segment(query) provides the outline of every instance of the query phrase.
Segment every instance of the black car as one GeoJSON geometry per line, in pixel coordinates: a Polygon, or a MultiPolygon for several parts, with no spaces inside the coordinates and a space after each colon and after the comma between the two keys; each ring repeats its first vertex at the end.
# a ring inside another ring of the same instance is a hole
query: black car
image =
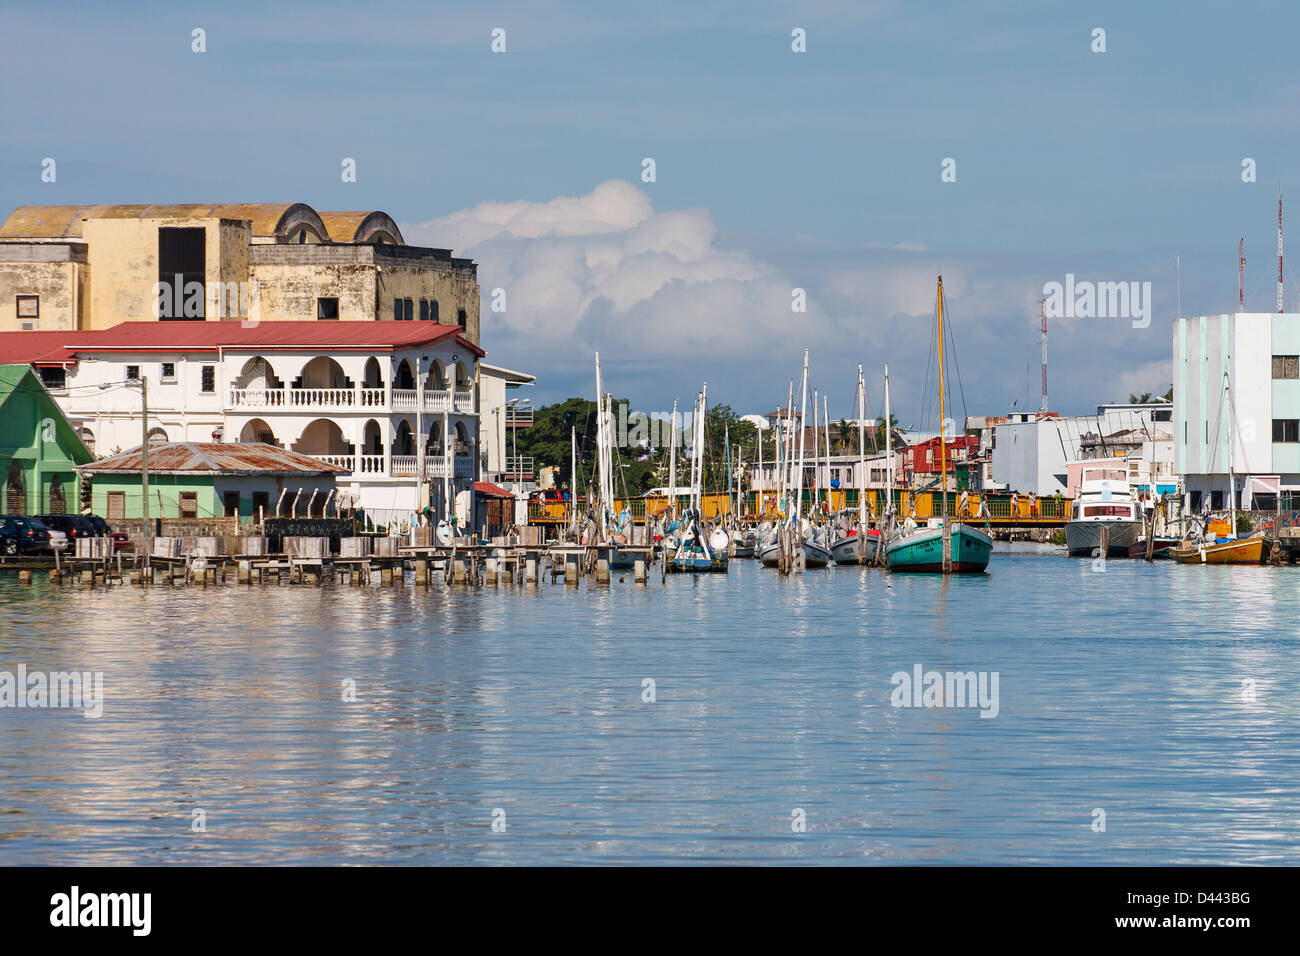
{"type": "Polygon", "coordinates": [[[126,549],[132,547],[127,533],[120,531],[114,531],[104,518],[97,515],[91,514],[82,516],[94,526],[96,534],[113,538],[115,551],[126,549]]]}
{"type": "Polygon", "coordinates": [[[30,516],[0,516],[0,551],[10,556],[40,551],[50,550],[50,530],[39,518],[30,516]]]}
{"type": "Polygon", "coordinates": [[[60,514],[38,516],[40,520],[48,527],[65,532],[69,540],[98,537],[101,533],[97,529],[92,521],[83,515],[60,514]]]}

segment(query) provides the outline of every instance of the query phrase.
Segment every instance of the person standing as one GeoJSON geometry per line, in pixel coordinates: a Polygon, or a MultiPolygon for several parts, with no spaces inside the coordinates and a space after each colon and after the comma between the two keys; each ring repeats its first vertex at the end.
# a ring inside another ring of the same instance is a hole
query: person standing
{"type": "Polygon", "coordinates": [[[1010,501],[1010,513],[1012,518],[1018,517],[1019,503],[1019,497],[1018,492],[1013,492],[1010,501]]]}

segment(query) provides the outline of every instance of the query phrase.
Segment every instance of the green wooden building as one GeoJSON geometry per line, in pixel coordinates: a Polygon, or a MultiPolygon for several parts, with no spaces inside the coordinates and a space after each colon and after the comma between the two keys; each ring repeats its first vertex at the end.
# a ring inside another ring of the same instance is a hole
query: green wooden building
{"type": "Polygon", "coordinates": [[[77,468],[91,462],[94,457],[79,438],[56,402],[29,365],[0,365],[0,480],[4,485],[0,506],[6,514],[80,513],[81,506],[77,468]]]}

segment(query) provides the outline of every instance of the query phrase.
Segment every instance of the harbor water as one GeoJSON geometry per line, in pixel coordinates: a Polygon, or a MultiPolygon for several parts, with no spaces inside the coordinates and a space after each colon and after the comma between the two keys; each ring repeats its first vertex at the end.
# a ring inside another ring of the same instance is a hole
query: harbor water
{"type": "Polygon", "coordinates": [[[0,577],[0,670],[103,672],[103,716],[68,708],[0,707],[0,864],[662,864],[669,863],[996,864],[1247,864],[1300,862],[1300,751],[1295,604],[1298,569],[1070,559],[1051,547],[999,545],[986,574],[950,578],[835,567],[784,578],[752,561],[733,560],[730,573],[615,581],[610,585],[471,588],[251,586],[87,589],[0,577]],[[924,706],[900,706],[897,673],[982,673],[997,697],[989,706],[924,706]]]}

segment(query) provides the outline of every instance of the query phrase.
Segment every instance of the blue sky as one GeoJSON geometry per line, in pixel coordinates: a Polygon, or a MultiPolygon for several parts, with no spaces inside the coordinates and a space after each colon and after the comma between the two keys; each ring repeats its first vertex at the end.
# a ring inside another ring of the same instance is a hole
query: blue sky
{"type": "MultiPolygon", "coordinates": [[[[1169,323],[1176,309],[1175,256],[1180,256],[1183,313],[1224,312],[1236,304],[1236,239],[1246,237],[1248,309],[1274,309],[1276,191],[1295,184],[1297,80],[1291,67],[1300,11],[1259,3],[897,3],[421,4],[375,3],[47,4],[5,13],[0,76],[8,96],[0,122],[0,209],[33,202],[305,201],[320,209],[384,208],[415,241],[452,246],[479,259],[481,286],[508,290],[506,314],[483,313],[489,360],[537,373],[539,401],[590,390],[590,349],[599,346],[612,387],[646,409],[665,409],[709,379],[711,394],[745,411],[774,408],[808,345],[816,381],[831,394],[832,415],[848,414],[859,360],[872,372],[871,404],[879,406],[880,364],[889,360],[901,419],[919,416],[936,272],[946,273],[968,412],[992,414],[1037,403],[1036,303],[1045,282],[1079,278],[1152,282],[1155,317],[1146,330],[1119,319],[1062,321],[1052,327],[1052,406],[1066,413],[1169,385],[1169,323]],[[807,289],[808,313],[790,313],[790,288],[807,289]],[[357,159],[357,183],[340,181],[341,158],[357,159]],[[56,158],[58,182],[41,183],[40,161],[56,158]],[[492,28],[506,29],[507,53],[490,52],[492,28]],[[956,159],[957,182],[940,182],[940,160],[956,159]],[[807,30],[807,53],[791,52],[792,28],[807,30]],[[1258,183],[1241,182],[1242,158],[1256,160],[1258,183]],[[206,29],[207,53],[190,52],[193,28],[206,29]],[[1093,28],[1106,30],[1106,53],[1091,52],[1093,28]],[[656,159],[656,182],[640,181],[645,156],[656,159]]],[[[1286,279],[1287,309],[1300,311],[1300,280],[1286,279]]]]}

